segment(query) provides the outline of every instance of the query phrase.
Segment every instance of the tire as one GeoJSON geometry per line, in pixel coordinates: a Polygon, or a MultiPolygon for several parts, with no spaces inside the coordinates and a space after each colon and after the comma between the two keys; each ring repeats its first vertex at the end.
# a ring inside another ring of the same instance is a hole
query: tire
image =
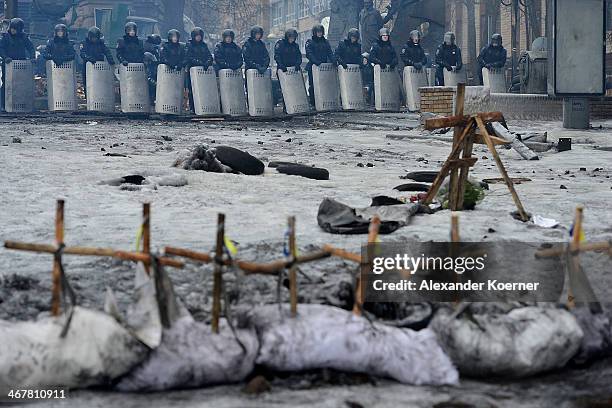
{"type": "Polygon", "coordinates": [[[282,165],[277,167],[277,171],[283,174],[299,176],[312,179],[319,180],[329,180],[329,174],[328,170],[321,168],[312,167],[301,165],[282,165]]]}
{"type": "Polygon", "coordinates": [[[292,162],[278,161],[270,161],[268,165],[269,168],[277,168],[280,166],[291,166],[300,165],[300,164],[292,162]]]}
{"type": "Polygon", "coordinates": [[[226,146],[218,146],[215,150],[217,159],[223,164],[231,168],[236,171],[246,175],[260,175],[264,173],[265,166],[263,162],[248,153],[232,147],[226,146]]]}
{"type": "Polygon", "coordinates": [[[415,172],[411,172],[407,174],[403,177],[402,178],[406,179],[410,179],[419,182],[428,182],[430,183],[434,181],[438,173],[437,171],[417,171],[415,172]]]}
{"type": "Polygon", "coordinates": [[[394,187],[394,190],[402,191],[403,192],[407,191],[412,192],[428,192],[430,187],[428,184],[418,183],[406,183],[408,184],[404,184],[394,187]]]}

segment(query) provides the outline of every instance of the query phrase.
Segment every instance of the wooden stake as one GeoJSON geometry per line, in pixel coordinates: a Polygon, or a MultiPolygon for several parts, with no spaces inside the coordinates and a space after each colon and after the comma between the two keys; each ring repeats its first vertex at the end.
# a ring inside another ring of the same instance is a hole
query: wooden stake
{"type": "Polygon", "coordinates": [[[580,241],[582,233],[583,216],[584,206],[578,206],[575,211],[572,240],[570,244],[570,259],[571,265],[568,269],[568,291],[567,308],[575,308],[575,300],[571,284],[571,271],[577,271],[580,269],[579,254],[578,248],[580,247],[580,241]]]}
{"type": "MultiPolygon", "coordinates": [[[[573,252],[583,252],[592,251],[597,252],[608,251],[608,252],[612,250],[612,243],[608,241],[604,242],[586,243],[581,243],[577,248],[573,249],[573,252]]],[[[536,258],[540,258],[555,257],[563,255],[567,250],[565,245],[561,247],[556,247],[544,249],[540,250],[535,253],[536,258]]],[[[609,254],[612,256],[612,253],[609,254]]]]}
{"type": "Polygon", "coordinates": [[[221,308],[222,282],[222,267],[221,262],[223,258],[224,246],[224,238],[225,234],[224,231],[225,215],[219,212],[218,216],[217,231],[215,256],[216,260],[214,267],[213,297],[212,312],[212,331],[215,333],[219,333],[219,323],[221,308]]]}
{"type": "MultiPolygon", "coordinates": [[[[375,244],[377,240],[381,222],[379,217],[377,215],[372,218],[369,226],[367,255],[367,262],[371,264],[373,259],[370,255],[370,245],[375,244]]],[[[360,275],[357,280],[356,290],[354,295],[355,299],[353,310],[353,314],[357,315],[357,316],[361,315],[361,309],[363,305],[363,292],[361,274],[361,269],[360,271],[360,275]]]]}
{"type": "MultiPolygon", "coordinates": [[[[451,170],[449,186],[449,207],[452,211],[456,211],[458,198],[457,193],[459,189],[459,176],[457,167],[452,167],[451,170]]],[[[465,84],[461,83],[457,85],[455,109],[455,116],[463,116],[465,96],[465,84]]],[[[463,132],[463,127],[460,125],[454,127],[453,140],[453,148],[459,144],[459,139],[463,132]]]]}
{"type": "Polygon", "coordinates": [[[459,227],[459,218],[458,214],[452,212],[451,217],[451,242],[460,242],[459,227]]]}
{"type": "MultiPolygon", "coordinates": [[[[53,262],[52,285],[52,297],[51,312],[52,316],[58,316],[60,312],[61,282],[61,265],[55,258],[53,262]]],[[[55,231],[55,248],[54,252],[63,244],[64,236],[64,200],[57,200],[56,208],[55,231]]]]}
{"type": "MultiPolygon", "coordinates": [[[[297,267],[294,263],[289,270],[290,292],[290,296],[291,316],[296,318],[297,314],[297,302],[298,298],[297,293],[297,267]]],[[[288,220],[289,236],[289,246],[290,260],[295,261],[297,255],[296,244],[295,217],[291,216],[288,220]]]]}
{"type": "MultiPolygon", "coordinates": [[[[143,203],[143,216],[142,229],[143,233],[142,242],[143,248],[142,252],[147,255],[151,254],[150,253],[150,203],[143,203]]],[[[145,264],[144,266],[147,274],[150,274],[150,272],[148,264],[145,264]]]]}
{"type": "Polygon", "coordinates": [[[486,143],[488,148],[493,156],[499,171],[509,189],[522,221],[526,222],[529,218],[527,215],[515,189],[512,179],[509,177],[496,149],[491,140],[484,124],[480,116],[476,116],[475,119],[479,129],[486,143]]]}

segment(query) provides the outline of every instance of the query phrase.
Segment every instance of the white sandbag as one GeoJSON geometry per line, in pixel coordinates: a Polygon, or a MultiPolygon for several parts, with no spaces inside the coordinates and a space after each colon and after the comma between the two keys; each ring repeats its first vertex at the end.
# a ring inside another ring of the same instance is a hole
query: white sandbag
{"type": "Polygon", "coordinates": [[[56,318],[45,317],[35,321],[13,323],[0,320],[0,393],[10,389],[42,389],[51,387],[76,388],[107,385],[119,377],[125,374],[146,357],[148,350],[112,317],[104,313],[83,308],[76,306],[70,327],[65,338],[59,338],[66,318],[64,315],[56,318]]]}
{"type": "Polygon", "coordinates": [[[524,307],[513,309],[507,313],[469,314],[465,313],[455,317],[449,310],[440,310],[434,318],[430,326],[435,331],[442,346],[462,374],[478,377],[496,376],[521,377],[539,373],[562,367],[574,356],[580,346],[583,334],[575,318],[566,310],[553,308],[524,307]]]}
{"type": "Polygon", "coordinates": [[[116,384],[119,391],[158,391],[172,389],[190,388],[243,381],[253,370],[259,344],[254,329],[237,329],[237,335],[247,352],[242,349],[224,318],[220,322],[220,334],[212,333],[211,326],[200,322],[195,322],[191,316],[187,315],[175,322],[172,328],[164,330],[162,343],[156,350],[152,351],[147,360],[116,384]]]}
{"type": "Polygon", "coordinates": [[[321,368],[330,368],[343,371],[365,373],[392,378],[402,383],[411,384],[457,384],[459,375],[448,357],[439,346],[434,333],[428,329],[417,331],[387,326],[377,323],[373,323],[346,310],[329,306],[310,304],[299,304],[297,318],[292,318],[284,311],[281,317],[277,305],[268,305],[255,308],[248,313],[249,320],[256,328],[261,346],[256,362],[274,370],[287,372],[321,368]]]}

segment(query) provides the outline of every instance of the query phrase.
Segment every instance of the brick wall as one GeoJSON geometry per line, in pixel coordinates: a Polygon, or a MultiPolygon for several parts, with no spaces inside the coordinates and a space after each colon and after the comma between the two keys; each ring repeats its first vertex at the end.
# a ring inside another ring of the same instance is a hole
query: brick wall
{"type": "Polygon", "coordinates": [[[441,115],[449,115],[453,112],[453,107],[455,91],[455,87],[434,86],[436,87],[423,87],[419,89],[421,98],[421,112],[429,112],[441,115]]]}
{"type": "MultiPolygon", "coordinates": [[[[491,94],[485,87],[467,87],[464,110],[466,114],[481,112],[501,111],[508,120],[527,120],[558,121],[562,120],[563,110],[561,98],[554,98],[547,95],[533,94],[491,94]]],[[[424,87],[420,89],[421,101],[421,111],[447,116],[451,115],[454,110],[455,87],[424,87]]],[[[591,99],[591,119],[612,119],[612,98],[591,99]]]]}

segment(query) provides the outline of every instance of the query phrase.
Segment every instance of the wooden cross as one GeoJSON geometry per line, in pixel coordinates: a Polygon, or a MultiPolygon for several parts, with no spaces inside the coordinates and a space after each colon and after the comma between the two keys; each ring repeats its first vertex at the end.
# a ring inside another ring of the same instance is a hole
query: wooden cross
{"type": "Polygon", "coordinates": [[[449,185],[449,208],[454,211],[463,209],[463,198],[469,173],[469,168],[475,165],[477,158],[471,157],[473,143],[479,143],[486,144],[493,157],[501,175],[509,189],[521,219],[526,222],[529,218],[516,192],[514,185],[505,168],[494,145],[510,143],[496,136],[490,135],[485,125],[488,122],[498,122],[503,120],[503,115],[499,112],[488,112],[468,116],[460,115],[426,120],[425,129],[430,130],[449,127],[455,127],[455,136],[451,152],[432,184],[423,203],[428,204],[432,202],[448,174],[452,175],[449,185]]]}
{"type": "MultiPolygon", "coordinates": [[[[5,241],[4,247],[8,249],[40,253],[56,254],[59,248],[64,245],[64,210],[65,204],[64,200],[57,200],[55,226],[55,240],[54,244],[41,244],[12,241],[5,241]]],[[[142,262],[147,268],[151,261],[149,252],[132,252],[117,250],[110,248],[87,247],[75,246],[65,246],[62,251],[62,255],[96,256],[101,257],[109,257],[137,262],[142,262]]],[[[61,283],[61,263],[55,256],[53,261],[52,284],[51,314],[57,317],[60,313],[61,283]]],[[[181,268],[185,265],[182,262],[172,259],[162,257],[158,260],[161,265],[169,266],[181,268]]],[[[150,233],[147,228],[146,237],[150,233]]]]}

